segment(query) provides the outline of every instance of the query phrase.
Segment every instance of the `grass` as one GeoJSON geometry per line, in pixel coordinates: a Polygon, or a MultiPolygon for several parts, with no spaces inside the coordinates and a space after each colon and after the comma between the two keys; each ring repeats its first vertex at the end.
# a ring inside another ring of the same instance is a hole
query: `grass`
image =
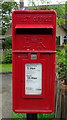
{"type": "Polygon", "coordinates": [[[0,64],[0,72],[11,72],[12,70],[12,64],[0,64]]]}
{"type": "MultiPolygon", "coordinates": [[[[43,113],[45,114],[39,113],[38,115],[38,119],[53,120],[56,120],[54,119],[55,113],[43,113]]],[[[20,119],[24,118],[25,120],[26,116],[26,113],[17,113],[13,112],[12,114],[12,118],[19,119],[20,119]]]]}
{"type": "Polygon", "coordinates": [[[47,120],[52,119],[50,120],[54,120],[55,113],[40,113],[39,112],[38,117],[40,120],[41,118],[47,120]]]}
{"type": "Polygon", "coordinates": [[[19,119],[20,119],[24,118],[25,120],[26,116],[26,113],[17,113],[13,112],[12,114],[12,118],[19,119]]]}

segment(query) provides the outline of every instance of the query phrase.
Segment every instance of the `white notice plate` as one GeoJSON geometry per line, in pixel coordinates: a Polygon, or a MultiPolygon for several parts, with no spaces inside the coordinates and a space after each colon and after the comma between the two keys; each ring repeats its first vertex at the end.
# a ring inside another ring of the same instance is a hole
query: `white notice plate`
{"type": "Polygon", "coordinates": [[[28,95],[41,95],[42,93],[42,64],[40,63],[26,63],[25,66],[25,94],[28,95]]]}

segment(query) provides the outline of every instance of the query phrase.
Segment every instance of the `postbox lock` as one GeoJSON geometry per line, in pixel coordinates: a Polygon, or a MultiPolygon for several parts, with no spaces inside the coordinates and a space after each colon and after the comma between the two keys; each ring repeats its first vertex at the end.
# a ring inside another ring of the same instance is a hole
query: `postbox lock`
{"type": "Polygon", "coordinates": [[[37,59],[37,54],[31,54],[31,59],[37,59]]]}

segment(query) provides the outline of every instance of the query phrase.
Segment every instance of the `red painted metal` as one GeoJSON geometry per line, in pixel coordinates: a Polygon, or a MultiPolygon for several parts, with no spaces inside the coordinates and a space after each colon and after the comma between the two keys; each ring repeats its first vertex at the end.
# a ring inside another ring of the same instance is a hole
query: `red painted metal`
{"type": "Polygon", "coordinates": [[[55,63],[56,45],[56,15],[55,11],[43,11],[45,10],[39,11],[20,11],[16,10],[18,11],[14,11],[12,15],[12,49],[13,55],[12,54],[13,63],[13,67],[12,86],[13,106],[13,110],[14,112],[23,113],[49,113],[54,112],[55,91],[55,63]],[[42,94],[40,95],[26,95],[25,92],[25,64],[27,63],[41,63],[42,65],[42,94]],[[36,54],[37,56],[37,58],[35,59],[31,59],[31,54],[36,54]]]}
{"type": "Polygon", "coordinates": [[[36,51],[28,50],[30,51],[26,50],[28,51],[24,50],[12,50],[13,53],[50,53],[50,54],[52,53],[56,53],[56,51],[49,50],[41,51],[40,50],[38,51],[34,50],[36,51]]]}
{"type": "Polygon", "coordinates": [[[22,28],[49,28],[53,29],[53,26],[49,24],[50,25],[43,24],[45,25],[41,25],[39,26],[38,24],[30,25],[23,25],[17,24],[19,25],[16,25],[15,29],[22,28]]]}

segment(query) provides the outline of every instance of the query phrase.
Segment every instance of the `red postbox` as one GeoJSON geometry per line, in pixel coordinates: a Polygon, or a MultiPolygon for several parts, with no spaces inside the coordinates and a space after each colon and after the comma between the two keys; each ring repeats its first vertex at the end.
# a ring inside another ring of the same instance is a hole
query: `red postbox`
{"type": "Polygon", "coordinates": [[[12,32],[13,40],[12,44],[13,62],[13,104],[13,108],[14,112],[23,113],[49,113],[54,112],[54,107],[55,89],[55,63],[56,45],[56,13],[53,11],[46,11],[42,10],[44,11],[14,11],[12,15],[12,32]]]}

